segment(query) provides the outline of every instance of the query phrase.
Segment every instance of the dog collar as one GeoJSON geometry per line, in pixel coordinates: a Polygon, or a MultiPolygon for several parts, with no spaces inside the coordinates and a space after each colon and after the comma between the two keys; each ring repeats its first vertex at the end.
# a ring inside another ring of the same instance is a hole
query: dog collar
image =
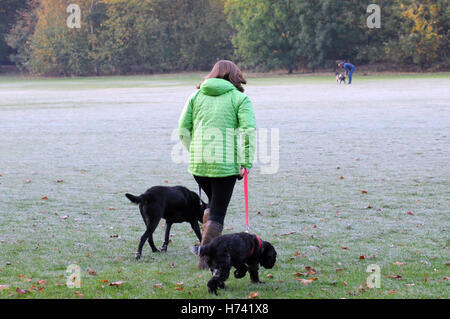
{"type": "MultiPolygon", "coordinates": [[[[261,250],[262,246],[262,242],[260,238],[255,234],[254,236],[255,236],[258,241],[259,250],[261,250]]],[[[252,256],[255,250],[255,246],[253,246],[250,252],[250,256],[252,256]]]]}

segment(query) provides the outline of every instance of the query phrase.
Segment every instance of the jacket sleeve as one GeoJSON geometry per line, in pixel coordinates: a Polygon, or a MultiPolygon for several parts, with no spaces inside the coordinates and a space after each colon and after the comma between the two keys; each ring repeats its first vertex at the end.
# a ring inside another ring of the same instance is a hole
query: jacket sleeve
{"type": "Polygon", "coordinates": [[[253,164],[255,150],[256,144],[256,122],[252,104],[249,98],[246,95],[239,106],[238,111],[239,133],[241,140],[241,148],[238,153],[238,157],[243,168],[251,169],[253,164]]]}
{"type": "Polygon", "coordinates": [[[193,127],[192,106],[192,96],[191,96],[186,103],[181,114],[178,125],[178,131],[179,137],[181,141],[188,151],[190,150],[190,146],[193,127]]]}

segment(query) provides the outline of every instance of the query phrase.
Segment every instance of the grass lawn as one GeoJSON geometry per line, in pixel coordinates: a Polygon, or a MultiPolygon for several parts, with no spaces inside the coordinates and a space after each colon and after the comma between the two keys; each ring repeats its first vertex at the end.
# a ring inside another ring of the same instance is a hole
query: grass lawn
{"type": "MultiPolygon", "coordinates": [[[[258,292],[259,298],[449,298],[450,240],[448,236],[450,204],[450,90],[450,74],[434,75],[405,75],[355,76],[352,86],[337,85],[332,76],[250,76],[247,92],[253,102],[259,128],[279,128],[279,171],[274,175],[261,174],[262,163],[257,163],[251,172],[249,182],[251,231],[273,244],[278,252],[277,264],[272,270],[260,269],[260,276],[265,284],[251,284],[248,276],[238,280],[231,276],[217,297],[208,294],[206,285],[210,272],[196,270],[196,259],[187,249],[198,241],[187,223],[174,225],[168,252],[154,254],[148,245],[144,246],[142,259],[136,262],[134,256],[144,225],[137,208],[124,197],[125,192],[140,194],[153,185],[184,185],[194,190],[198,189],[185,164],[171,161],[172,148],[179,142],[170,137],[185,101],[201,78],[200,74],[153,76],[54,79],[28,79],[20,77],[0,77],[0,298],[248,298],[251,292],[258,292]],[[367,266],[377,264],[381,270],[381,288],[366,288],[367,266]],[[77,264],[81,270],[81,288],[66,287],[67,266],[77,264]],[[109,286],[116,281],[123,282],[118,286],[109,286]]],[[[225,233],[244,231],[243,184],[238,181],[225,221],[225,233]]],[[[164,228],[162,223],[153,234],[159,248],[163,240],[164,228]]]]}

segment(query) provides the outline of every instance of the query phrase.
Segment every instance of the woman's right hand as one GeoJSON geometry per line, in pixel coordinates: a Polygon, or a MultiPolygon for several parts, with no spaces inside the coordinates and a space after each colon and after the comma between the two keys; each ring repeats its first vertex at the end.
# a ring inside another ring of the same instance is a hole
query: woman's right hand
{"type": "MultiPolygon", "coordinates": [[[[241,180],[244,176],[246,168],[242,167],[241,166],[240,172],[238,178],[238,180],[241,180]]],[[[249,171],[250,170],[247,170],[247,175],[249,171]]]]}

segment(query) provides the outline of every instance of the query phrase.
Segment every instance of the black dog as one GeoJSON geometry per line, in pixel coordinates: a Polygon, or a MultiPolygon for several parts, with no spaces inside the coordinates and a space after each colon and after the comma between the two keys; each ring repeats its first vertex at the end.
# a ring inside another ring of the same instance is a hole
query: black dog
{"type": "Polygon", "coordinates": [[[147,238],[153,252],[159,252],[154,244],[152,235],[158,225],[161,218],[166,220],[165,238],[161,251],[167,251],[170,230],[173,223],[189,222],[200,242],[201,240],[201,234],[198,222],[202,222],[203,215],[206,205],[203,201],[200,202],[199,195],[182,186],[169,187],[165,186],[154,186],[138,197],[128,193],[125,196],[132,202],[139,205],[140,212],[146,225],[146,230],[142,236],[135,257],[138,260],[141,256],[143,246],[147,238]]]}
{"type": "Polygon", "coordinates": [[[206,256],[207,263],[213,275],[207,284],[209,292],[217,294],[218,288],[225,288],[224,282],[228,279],[231,267],[236,267],[234,274],[235,278],[243,278],[248,270],[252,283],[260,283],[258,271],[260,265],[267,269],[271,269],[275,263],[277,254],[273,246],[268,242],[263,241],[257,236],[242,232],[242,233],[229,234],[217,237],[209,245],[195,247],[191,247],[191,251],[198,256],[206,256]]]}
{"type": "Polygon", "coordinates": [[[344,83],[345,85],[346,80],[346,76],[340,73],[336,72],[336,79],[337,83],[341,84],[344,83]]]}

